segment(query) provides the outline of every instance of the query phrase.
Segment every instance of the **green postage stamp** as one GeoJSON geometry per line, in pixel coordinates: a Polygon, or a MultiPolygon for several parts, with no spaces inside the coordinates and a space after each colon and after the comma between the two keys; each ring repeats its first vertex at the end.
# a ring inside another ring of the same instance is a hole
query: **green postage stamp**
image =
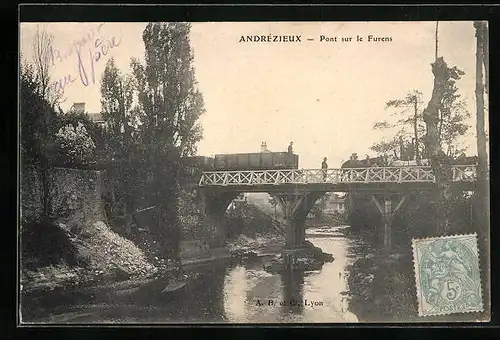
{"type": "Polygon", "coordinates": [[[412,240],[413,256],[415,271],[419,316],[426,316],[445,315],[454,313],[481,312],[483,308],[481,278],[479,266],[479,257],[476,233],[466,235],[460,235],[412,240]]]}

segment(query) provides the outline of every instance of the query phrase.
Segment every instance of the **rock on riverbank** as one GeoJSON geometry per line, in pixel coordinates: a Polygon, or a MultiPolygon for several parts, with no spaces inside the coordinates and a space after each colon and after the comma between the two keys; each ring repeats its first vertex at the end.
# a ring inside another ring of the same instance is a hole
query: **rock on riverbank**
{"type": "Polygon", "coordinates": [[[239,235],[236,239],[230,240],[226,243],[231,253],[232,257],[238,257],[243,256],[250,255],[254,254],[255,256],[271,254],[282,249],[285,242],[284,236],[275,234],[261,234],[263,235],[258,235],[254,238],[244,235],[239,235]]]}
{"type": "Polygon", "coordinates": [[[77,287],[100,283],[104,281],[113,282],[121,281],[154,275],[159,270],[148,261],[143,252],[132,242],[120,236],[114,232],[102,220],[87,225],[79,230],[73,230],[60,222],[52,226],[63,232],[74,247],[76,253],[77,265],[73,266],[62,263],[36,268],[22,268],[22,276],[21,281],[23,293],[42,290],[52,290],[59,287],[77,287]]]}
{"type": "MultiPolygon", "coordinates": [[[[306,241],[304,248],[300,250],[297,255],[294,262],[294,269],[307,271],[312,270],[320,270],[324,263],[329,262],[333,262],[334,258],[332,254],[324,253],[321,248],[314,246],[310,241],[306,241]]],[[[278,273],[288,269],[285,266],[285,259],[283,255],[279,255],[269,262],[264,265],[264,269],[269,272],[274,273],[278,273]]]]}

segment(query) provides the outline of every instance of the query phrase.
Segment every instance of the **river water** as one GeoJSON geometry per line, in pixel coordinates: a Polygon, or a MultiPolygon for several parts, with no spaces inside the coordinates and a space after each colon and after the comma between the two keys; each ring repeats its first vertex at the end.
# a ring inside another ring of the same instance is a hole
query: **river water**
{"type": "Polygon", "coordinates": [[[47,309],[44,317],[33,322],[52,323],[176,323],[184,322],[197,323],[343,323],[358,322],[357,317],[348,310],[348,284],[349,266],[363,254],[365,248],[361,241],[344,236],[343,229],[349,227],[332,227],[307,230],[307,239],[324,251],[334,256],[334,261],[323,265],[321,270],[306,272],[291,272],[283,274],[270,274],[263,270],[263,265],[270,257],[262,257],[243,263],[219,262],[187,268],[200,274],[197,278],[191,281],[183,288],[173,293],[160,293],[166,283],[155,281],[133,289],[103,293],[98,292],[81,300],[67,298],[57,306],[47,309]]]}

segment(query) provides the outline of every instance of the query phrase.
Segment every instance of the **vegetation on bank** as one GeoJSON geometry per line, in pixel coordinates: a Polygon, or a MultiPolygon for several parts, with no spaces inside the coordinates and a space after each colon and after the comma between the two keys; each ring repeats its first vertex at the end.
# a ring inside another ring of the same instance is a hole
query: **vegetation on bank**
{"type": "Polygon", "coordinates": [[[203,97],[197,86],[193,65],[193,55],[190,43],[190,25],[186,23],[149,23],[144,30],[145,62],[131,60],[131,71],[123,76],[117,68],[113,59],[109,59],[101,80],[101,113],[105,124],[101,126],[94,123],[86,113],[77,111],[63,112],[60,105],[64,95],[51,78],[50,56],[53,36],[39,27],[35,35],[32,61],[21,58],[20,101],[21,140],[21,168],[34,167],[40,172],[40,194],[43,210],[41,216],[32,220],[23,220],[21,225],[22,277],[25,289],[62,284],[73,285],[87,284],[113,278],[117,280],[131,277],[151,275],[166,266],[178,267],[181,229],[194,220],[182,212],[180,184],[187,174],[181,157],[194,154],[202,131],[197,119],[204,113],[203,97]],[[106,215],[101,222],[79,220],[70,228],[59,222],[61,217],[58,211],[53,211],[50,170],[55,167],[84,169],[95,168],[105,170],[111,194],[106,199],[106,215]],[[155,206],[155,216],[146,223],[132,229],[133,217],[137,209],[155,206]]]}
{"type": "MultiPolygon", "coordinates": [[[[363,215],[359,214],[351,218],[351,227],[344,231],[361,237],[371,251],[355,261],[349,269],[348,283],[350,296],[349,307],[352,312],[357,315],[360,321],[369,322],[400,322],[422,321],[417,312],[418,308],[416,290],[416,284],[411,243],[412,238],[421,238],[434,236],[433,220],[437,211],[432,200],[432,193],[420,193],[405,204],[405,208],[392,223],[392,249],[388,255],[383,249],[383,223],[379,212],[367,206],[363,215]]],[[[449,219],[451,233],[458,234],[465,234],[477,232],[477,218],[475,205],[480,204],[477,196],[468,196],[464,195],[455,197],[448,208],[450,212],[449,219]]],[[[471,321],[471,315],[453,317],[471,321]]],[[[446,321],[446,317],[432,318],[437,321],[446,321]]],[[[362,201],[357,204],[374,204],[362,201]]]]}
{"type": "MultiPolygon", "coordinates": [[[[470,115],[465,110],[456,84],[464,73],[456,67],[449,67],[442,56],[438,58],[437,46],[438,28],[436,24],[436,55],[432,67],[434,86],[431,98],[427,106],[421,106],[421,93],[417,91],[410,92],[405,98],[387,102],[388,107],[403,108],[403,113],[410,109],[410,114],[400,119],[397,126],[401,128],[390,143],[383,142],[373,145],[371,149],[383,155],[388,152],[396,153],[399,147],[401,160],[406,149],[402,140],[408,126],[412,131],[411,155],[406,155],[408,160],[414,157],[419,165],[421,155],[429,159],[436,181],[435,189],[430,192],[417,192],[406,206],[405,213],[397,215],[392,224],[392,252],[398,254],[390,256],[379,251],[374,256],[357,260],[352,266],[349,279],[349,285],[351,292],[350,309],[363,321],[423,321],[417,315],[417,306],[415,280],[411,249],[411,238],[434,237],[458,234],[477,233],[479,241],[480,264],[482,272],[485,312],[472,316],[465,314],[453,316],[453,320],[489,319],[489,290],[486,283],[489,279],[489,220],[485,212],[489,209],[487,170],[486,135],[484,127],[484,101],[485,85],[482,78],[484,69],[488,88],[487,37],[488,28],[484,22],[474,22],[477,41],[476,60],[476,124],[478,157],[477,174],[477,184],[472,193],[454,189],[450,180],[450,164],[461,151],[456,139],[467,132],[468,127],[463,120],[470,115]]],[[[366,231],[369,227],[374,235],[383,235],[382,219],[379,213],[368,207],[372,204],[366,199],[358,198],[358,209],[351,214],[350,223],[354,231],[366,231]]],[[[366,239],[380,250],[382,237],[366,239]]],[[[375,128],[395,127],[386,122],[377,122],[375,128]]],[[[429,321],[446,321],[448,316],[425,318],[429,321]]]]}

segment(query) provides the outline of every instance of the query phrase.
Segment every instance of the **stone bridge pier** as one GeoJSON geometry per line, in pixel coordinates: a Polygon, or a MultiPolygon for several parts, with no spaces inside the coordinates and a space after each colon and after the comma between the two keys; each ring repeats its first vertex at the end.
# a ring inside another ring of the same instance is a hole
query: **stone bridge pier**
{"type": "MultiPolygon", "coordinates": [[[[317,199],[323,196],[326,192],[323,191],[319,192],[292,192],[281,193],[269,192],[271,196],[275,197],[284,214],[287,223],[286,228],[286,240],[285,244],[284,255],[292,255],[291,259],[304,250],[305,242],[305,222],[308,214],[314,205],[317,199]]],[[[224,221],[224,214],[231,201],[238,196],[241,192],[207,192],[201,191],[199,197],[198,203],[201,207],[206,225],[213,226],[212,234],[214,237],[212,238],[211,247],[219,247],[223,245],[226,233],[224,221]]]]}
{"type": "Polygon", "coordinates": [[[199,201],[198,203],[202,209],[204,224],[213,227],[215,229],[211,231],[212,238],[211,247],[221,247],[224,243],[226,232],[224,217],[225,212],[232,200],[238,196],[239,192],[227,192],[219,193],[203,192],[203,190],[199,196],[199,201]]]}

